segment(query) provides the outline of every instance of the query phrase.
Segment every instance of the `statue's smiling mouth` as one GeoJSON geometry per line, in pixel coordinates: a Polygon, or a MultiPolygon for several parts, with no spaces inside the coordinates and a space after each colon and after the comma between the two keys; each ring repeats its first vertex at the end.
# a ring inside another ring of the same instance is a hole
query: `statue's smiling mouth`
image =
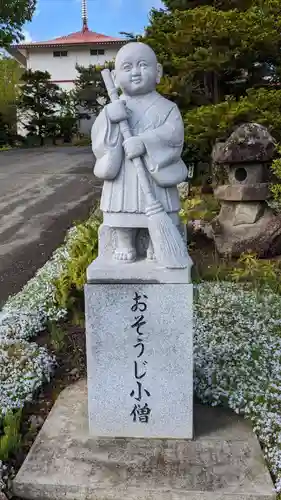
{"type": "Polygon", "coordinates": [[[135,78],[131,80],[133,81],[132,82],[135,84],[137,84],[141,83],[142,79],[140,78],[135,78]]]}

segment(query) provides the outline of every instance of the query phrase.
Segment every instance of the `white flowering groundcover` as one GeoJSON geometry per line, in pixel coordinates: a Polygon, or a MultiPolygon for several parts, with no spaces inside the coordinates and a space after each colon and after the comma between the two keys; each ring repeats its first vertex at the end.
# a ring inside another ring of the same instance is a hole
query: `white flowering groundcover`
{"type": "Polygon", "coordinates": [[[281,324],[281,296],[274,294],[269,288],[258,292],[245,285],[227,282],[206,283],[199,286],[195,308],[195,390],[201,400],[214,406],[223,404],[251,419],[254,429],[260,440],[271,471],[276,479],[276,491],[281,492],[281,324]]]}
{"type": "MultiPolygon", "coordinates": [[[[270,468],[276,479],[276,489],[281,492],[281,297],[268,289],[257,292],[245,285],[227,282],[205,282],[197,286],[195,294],[195,344],[194,351],[195,373],[195,390],[201,400],[212,405],[223,404],[251,419],[262,444],[270,468]]],[[[66,317],[67,311],[54,307],[54,288],[51,280],[60,276],[69,257],[69,247],[75,239],[76,230],[72,229],[68,234],[65,245],[57,250],[54,255],[18,295],[9,299],[3,310],[4,315],[0,321],[0,417],[10,409],[19,408],[32,399],[35,390],[50,379],[54,366],[54,360],[45,349],[29,341],[46,327],[46,321],[57,321],[66,317]]],[[[0,491],[1,489],[1,463],[0,465],[0,491]]]]}
{"type": "Polygon", "coordinates": [[[65,245],[56,250],[50,260],[46,263],[17,295],[9,298],[0,314],[0,419],[8,410],[22,408],[25,402],[32,400],[32,396],[37,388],[41,386],[45,380],[49,380],[54,368],[54,358],[48,354],[47,350],[30,341],[35,336],[46,328],[47,322],[56,322],[66,317],[68,311],[55,307],[55,289],[52,281],[60,276],[69,257],[69,248],[75,237],[76,229],[72,228],[68,233],[65,245]]]}
{"type": "MultiPolygon", "coordinates": [[[[32,401],[35,392],[46,382],[50,381],[55,365],[55,360],[44,347],[39,347],[35,342],[31,342],[32,338],[45,329],[47,322],[52,321],[58,321],[66,317],[68,311],[54,307],[54,297],[55,291],[52,281],[60,276],[69,257],[68,249],[76,234],[76,229],[72,228],[68,233],[65,245],[54,252],[53,256],[36,274],[27,284],[21,292],[9,299],[0,313],[0,421],[8,411],[22,408],[26,402],[32,401]]],[[[0,460],[0,493],[4,486],[4,480],[7,468],[0,460]]]]}

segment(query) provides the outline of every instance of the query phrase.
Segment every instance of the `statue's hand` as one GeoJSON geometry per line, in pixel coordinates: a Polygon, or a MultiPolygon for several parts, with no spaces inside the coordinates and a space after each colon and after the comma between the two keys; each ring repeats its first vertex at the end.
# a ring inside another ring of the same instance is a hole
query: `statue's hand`
{"type": "Polygon", "coordinates": [[[123,142],[123,146],[125,151],[125,153],[128,159],[132,160],[145,154],[146,150],[145,146],[143,142],[139,137],[133,136],[123,142]]]}
{"type": "Polygon", "coordinates": [[[107,112],[109,118],[112,123],[118,123],[128,118],[127,111],[125,105],[125,103],[121,100],[110,103],[106,107],[107,112]]]}

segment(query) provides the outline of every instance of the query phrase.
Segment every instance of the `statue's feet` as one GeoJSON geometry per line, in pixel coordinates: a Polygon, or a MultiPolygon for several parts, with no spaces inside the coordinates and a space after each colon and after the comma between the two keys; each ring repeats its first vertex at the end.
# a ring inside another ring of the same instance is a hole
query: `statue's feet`
{"type": "Polygon", "coordinates": [[[126,263],[130,263],[135,261],[136,259],[136,250],[133,248],[127,249],[123,248],[125,249],[116,249],[114,255],[115,260],[122,261],[120,262],[126,263]]]}

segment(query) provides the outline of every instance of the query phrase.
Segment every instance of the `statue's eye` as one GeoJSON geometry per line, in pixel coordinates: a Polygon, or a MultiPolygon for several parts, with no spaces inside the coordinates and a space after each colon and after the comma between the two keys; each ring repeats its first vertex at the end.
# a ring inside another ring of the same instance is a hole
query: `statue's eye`
{"type": "Polygon", "coordinates": [[[145,62],[141,62],[140,61],[139,66],[143,68],[147,68],[147,64],[145,62]]]}
{"type": "Polygon", "coordinates": [[[131,69],[131,65],[127,64],[123,66],[123,70],[126,71],[130,71],[131,69]]]}

